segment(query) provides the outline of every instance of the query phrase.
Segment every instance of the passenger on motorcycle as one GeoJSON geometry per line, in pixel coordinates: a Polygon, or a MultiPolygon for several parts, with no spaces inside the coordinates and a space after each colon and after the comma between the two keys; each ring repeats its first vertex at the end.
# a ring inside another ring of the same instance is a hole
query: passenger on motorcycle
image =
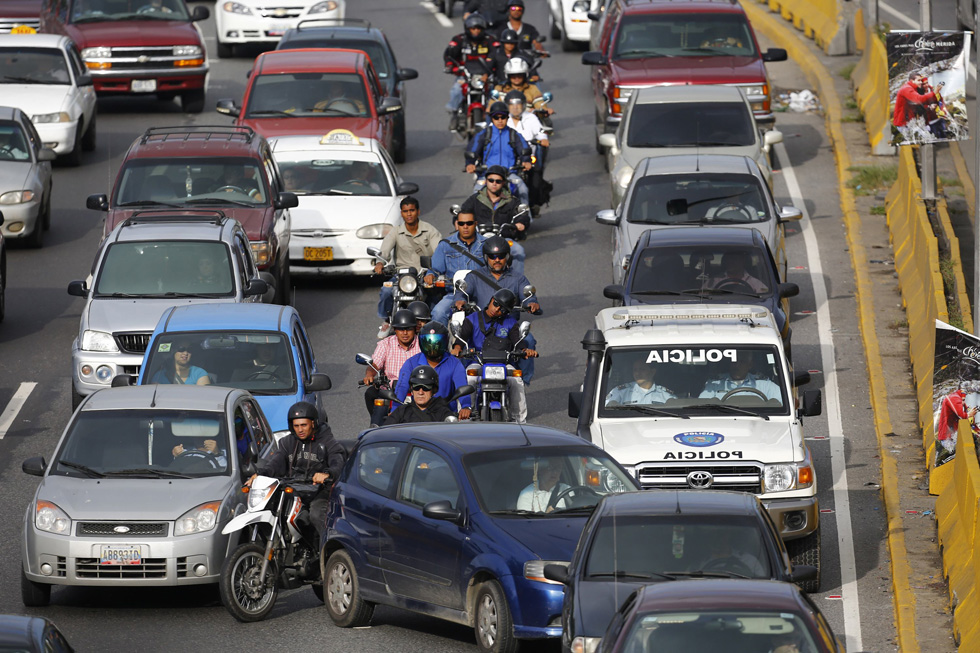
{"type": "Polygon", "coordinates": [[[413,369],[409,378],[409,385],[413,401],[401,405],[386,417],[384,426],[395,424],[429,422],[438,422],[445,421],[447,417],[457,416],[450,408],[445,398],[434,394],[439,388],[439,377],[435,370],[428,365],[421,365],[413,369]]]}
{"type": "Polygon", "coordinates": [[[550,56],[544,50],[543,46],[539,40],[541,33],[532,25],[523,21],[524,11],[525,11],[524,0],[509,0],[507,21],[497,30],[497,35],[502,35],[503,31],[508,29],[513,31],[519,36],[519,47],[523,50],[536,50],[539,56],[545,57],[550,56]]]}
{"type": "Polygon", "coordinates": [[[320,485],[319,489],[310,496],[302,496],[303,510],[297,519],[298,524],[312,524],[318,536],[322,537],[328,505],[329,488],[338,477],[345,463],[346,452],[343,446],[335,440],[328,423],[318,424],[319,415],[316,406],[307,402],[296,402],[286,414],[290,432],[278,442],[268,457],[258,462],[256,472],[244,483],[250,487],[257,475],[286,479],[296,482],[320,485]],[[308,515],[302,514],[308,510],[308,515]]]}
{"type": "Polygon", "coordinates": [[[542,205],[549,203],[552,185],[544,179],[544,170],[549,144],[548,134],[538,118],[534,113],[525,111],[526,105],[526,99],[522,92],[517,90],[512,90],[506,94],[504,100],[508,107],[510,116],[507,123],[508,127],[520,133],[533,148],[534,158],[532,169],[528,173],[528,187],[532,215],[536,217],[542,205]]]}
{"type": "Polygon", "coordinates": [[[378,342],[372,356],[372,363],[374,367],[368,366],[363,381],[366,387],[365,396],[365,403],[371,419],[371,424],[375,426],[380,425],[384,420],[386,411],[383,406],[376,406],[374,401],[380,398],[379,390],[373,383],[377,375],[375,368],[386,375],[392,385],[397,383],[399,373],[405,361],[420,352],[417,334],[418,327],[415,315],[408,309],[400,309],[393,314],[391,326],[395,334],[378,342]]]}
{"type": "Polygon", "coordinates": [[[524,94],[528,105],[535,111],[543,111],[549,116],[556,112],[552,108],[546,105],[543,95],[538,86],[529,82],[528,77],[530,68],[525,59],[515,57],[509,60],[503,69],[508,81],[495,87],[496,91],[505,94],[513,90],[519,90],[524,94]]]}
{"type": "Polygon", "coordinates": [[[412,312],[416,320],[416,334],[421,333],[422,327],[433,319],[428,304],[422,301],[413,301],[408,305],[407,309],[412,312]]]}
{"type": "Polygon", "coordinates": [[[508,11],[510,0],[469,0],[465,3],[463,16],[464,20],[471,15],[478,14],[483,17],[491,28],[495,29],[499,26],[505,23],[508,17],[508,11]]]}
{"type": "MultiPolygon", "coordinates": [[[[441,232],[432,225],[419,219],[419,203],[416,198],[409,196],[401,200],[400,205],[403,224],[387,233],[381,244],[381,255],[386,259],[392,260],[391,256],[394,251],[393,261],[396,268],[413,267],[422,271],[420,256],[432,256],[438,243],[442,238],[441,232]]],[[[381,287],[378,308],[378,317],[384,321],[378,332],[378,339],[389,336],[390,327],[388,320],[394,306],[393,285],[381,287]]],[[[381,274],[385,265],[380,261],[375,264],[375,274],[381,274]]],[[[397,278],[393,278],[393,283],[397,283],[397,278]]]]}
{"type": "MultiPolygon", "coordinates": [[[[506,288],[496,291],[484,310],[470,314],[462,323],[459,335],[471,348],[480,352],[493,351],[512,352],[521,344],[517,318],[511,314],[517,304],[515,294],[506,288]]],[[[526,423],[527,407],[524,384],[520,377],[509,375],[507,381],[509,401],[515,408],[514,416],[518,423],[526,423]]],[[[466,368],[470,370],[476,370],[476,374],[468,374],[467,378],[471,384],[475,386],[479,378],[480,363],[473,363],[466,368]]],[[[524,359],[537,357],[538,353],[533,349],[525,347],[521,351],[524,359]]],[[[463,348],[458,342],[454,347],[453,353],[458,356],[463,348]]],[[[513,369],[509,362],[507,368],[513,369]]]]}
{"type": "MultiPolygon", "coordinates": [[[[499,40],[500,46],[495,52],[492,59],[492,69],[494,85],[500,85],[504,84],[508,81],[504,69],[506,63],[515,57],[524,59],[530,66],[532,62],[529,58],[531,55],[522,52],[519,48],[520,37],[515,31],[506,28],[501,34],[499,40]]],[[[532,71],[530,79],[534,83],[540,78],[532,71]]]]}
{"type": "MultiPolygon", "coordinates": [[[[419,336],[421,353],[410,358],[405,362],[399,373],[399,381],[395,389],[395,394],[399,401],[405,402],[409,394],[409,379],[413,370],[422,365],[427,365],[433,368],[439,376],[440,382],[436,390],[439,397],[449,398],[457,389],[467,384],[465,369],[457,358],[448,353],[449,341],[449,334],[446,326],[434,321],[424,326],[419,336]]],[[[460,420],[468,419],[471,412],[471,396],[466,395],[459,399],[460,406],[459,415],[460,420]]]]}
{"type": "MultiPolygon", "coordinates": [[[[516,171],[520,168],[528,171],[531,167],[531,152],[527,141],[516,131],[507,126],[509,114],[506,104],[498,101],[491,104],[489,112],[492,123],[475,136],[465,153],[466,173],[474,173],[478,163],[488,167],[501,166],[508,172],[507,179],[516,187],[521,203],[528,204],[528,191],[524,181],[516,171]]],[[[473,191],[478,192],[481,185],[479,181],[475,184],[473,191]]]]}
{"type": "MultiPolygon", "coordinates": [[[[458,270],[474,270],[484,266],[482,247],[484,238],[477,229],[475,216],[462,213],[453,216],[453,222],[457,232],[440,241],[432,258],[431,270],[434,274],[429,275],[424,279],[427,284],[433,283],[436,274],[445,276],[450,282],[458,270]]],[[[452,312],[453,294],[451,290],[433,307],[431,319],[446,325],[452,312]]]]}
{"type": "Polygon", "coordinates": [[[516,273],[523,274],[526,255],[523,246],[511,239],[524,240],[529,230],[531,215],[526,212],[520,214],[518,201],[511,193],[507,183],[506,170],[501,166],[490,166],[485,177],[486,185],[464,201],[457,219],[470,220],[463,215],[472,216],[478,225],[493,225],[499,227],[499,232],[510,241],[512,265],[516,273]]]}
{"type": "Polygon", "coordinates": [[[443,54],[445,69],[457,75],[451,88],[449,102],[446,106],[447,111],[454,113],[463,101],[461,66],[472,73],[481,76],[486,84],[492,65],[492,57],[498,43],[486,32],[487,20],[479,14],[472,14],[464,19],[464,32],[453,37],[443,54]]]}

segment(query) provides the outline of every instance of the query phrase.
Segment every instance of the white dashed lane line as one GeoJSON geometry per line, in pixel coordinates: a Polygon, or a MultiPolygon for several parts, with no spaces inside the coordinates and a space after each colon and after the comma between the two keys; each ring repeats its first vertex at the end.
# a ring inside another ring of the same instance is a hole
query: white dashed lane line
{"type": "Polygon", "coordinates": [[[450,28],[454,27],[452,20],[445,16],[443,13],[439,12],[436,6],[430,2],[426,1],[423,1],[418,4],[429,11],[443,27],[450,28]]]}
{"type": "Polygon", "coordinates": [[[38,384],[34,382],[22,382],[10,400],[0,417],[0,440],[2,440],[13,425],[16,418],[28,398],[33,390],[38,384]]]}

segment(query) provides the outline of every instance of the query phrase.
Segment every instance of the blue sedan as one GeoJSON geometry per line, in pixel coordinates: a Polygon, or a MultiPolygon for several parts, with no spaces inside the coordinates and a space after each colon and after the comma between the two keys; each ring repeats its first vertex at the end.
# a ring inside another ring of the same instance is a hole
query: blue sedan
{"type": "Polygon", "coordinates": [[[601,449],[563,431],[525,425],[434,423],[391,426],[363,433],[332,493],[322,552],[326,605],[333,622],[343,628],[368,624],[376,604],[390,605],[474,627],[479,649],[499,653],[517,650],[519,640],[560,637],[563,586],[543,578],[545,564],[570,560],[583,527],[597,502],[607,494],[640,489],[635,480],[601,449]]]}

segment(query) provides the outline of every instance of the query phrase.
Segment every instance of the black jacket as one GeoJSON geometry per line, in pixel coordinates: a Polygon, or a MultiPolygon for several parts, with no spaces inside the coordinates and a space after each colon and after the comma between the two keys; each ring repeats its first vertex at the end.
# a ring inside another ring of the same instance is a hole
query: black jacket
{"type": "Polygon", "coordinates": [[[389,414],[384,423],[385,426],[395,424],[430,422],[443,422],[447,416],[455,416],[455,413],[451,411],[445,398],[441,397],[433,397],[428,406],[424,411],[420,409],[413,403],[405,403],[389,414]]]}
{"type": "MultiPolygon", "coordinates": [[[[503,196],[497,203],[495,208],[489,197],[485,185],[481,190],[466,199],[461,207],[461,213],[469,213],[473,214],[477,223],[501,225],[510,224],[513,218],[518,211],[519,202],[518,198],[511,195],[509,190],[505,190],[503,196]]],[[[506,233],[501,234],[507,237],[522,240],[526,238],[530,224],[530,214],[526,212],[513,222],[525,224],[525,231],[517,231],[515,226],[506,233]]]]}
{"type": "Polygon", "coordinates": [[[286,478],[296,481],[312,482],[313,475],[322,472],[329,473],[332,480],[337,480],[345,462],[346,452],[343,446],[333,438],[332,432],[327,424],[320,424],[310,440],[300,440],[295,434],[290,433],[280,440],[267,458],[260,461],[256,467],[258,474],[278,478],[286,478]]]}

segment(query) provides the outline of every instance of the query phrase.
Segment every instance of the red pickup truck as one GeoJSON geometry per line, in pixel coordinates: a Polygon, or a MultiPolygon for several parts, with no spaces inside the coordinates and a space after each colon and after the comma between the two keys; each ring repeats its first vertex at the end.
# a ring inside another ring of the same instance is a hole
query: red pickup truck
{"type": "Polygon", "coordinates": [[[29,33],[38,29],[42,0],[6,0],[0,4],[0,34],[13,33],[29,33]]]}
{"type": "Polygon", "coordinates": [[[208,8],[197,6],[191,14],[183,0],[43,0],[40,18],[40,32],[65,35],[75,42],[83,60],[93,78],[96,92],[101,95],[155,93],[160,99],[169,100],[179,96],[185,113],[200,113],[204,108],[208,62],[202,34],[195,23],[208,18],[210,14],[208,8]]]}

